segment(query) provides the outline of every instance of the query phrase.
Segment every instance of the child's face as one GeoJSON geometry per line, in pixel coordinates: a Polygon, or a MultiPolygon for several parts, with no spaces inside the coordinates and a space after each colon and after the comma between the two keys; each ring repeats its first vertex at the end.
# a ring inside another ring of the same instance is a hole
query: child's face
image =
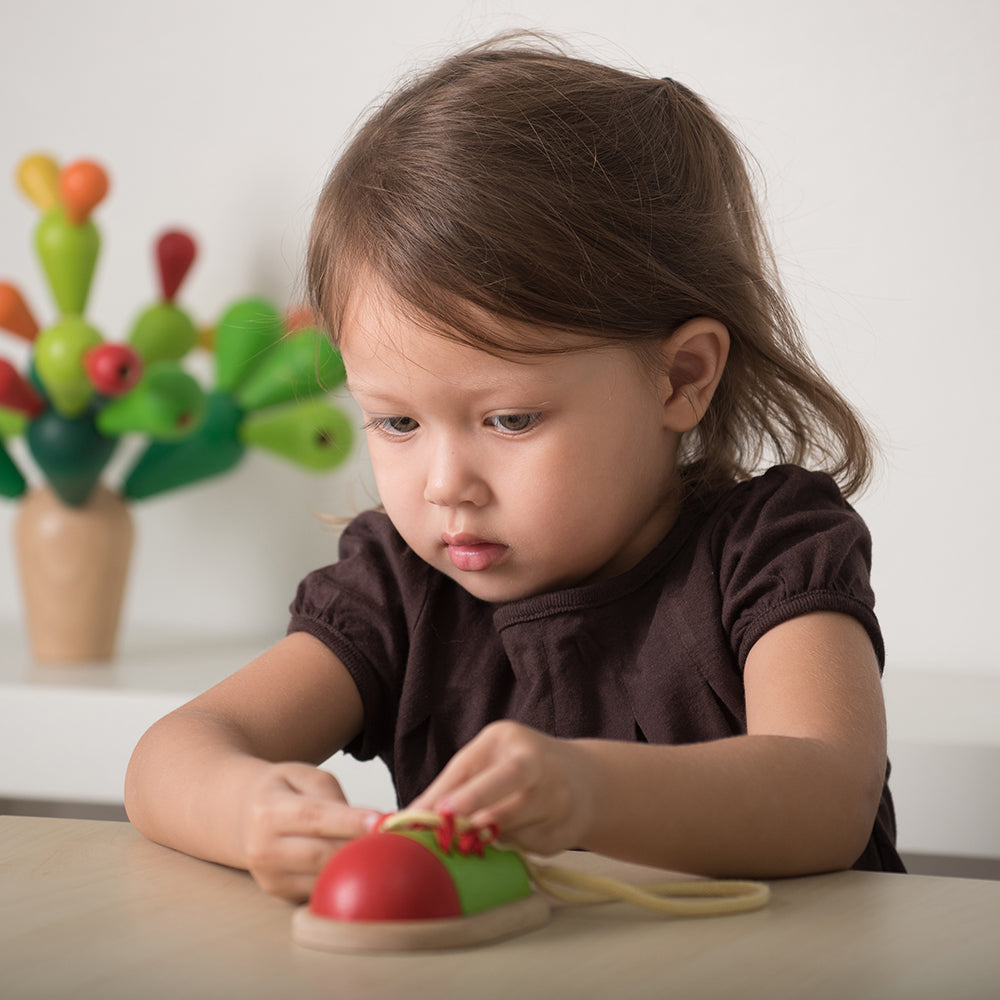
{"type": "Polygon", "coordinates": [[[672,487],[678,435],[664,427],[662,399],[669,393],[627,347],[604,347],[560,355],[509,360],[451,341],[414,324],[389,304],[360,295],[342,327],[341,346],[351,390],[364,414],[369,450],[382,503],[399,533],[419,556],[482,600],[503,602],[609,577],[631,568],[659,542],[676,518],[672,487]]]}

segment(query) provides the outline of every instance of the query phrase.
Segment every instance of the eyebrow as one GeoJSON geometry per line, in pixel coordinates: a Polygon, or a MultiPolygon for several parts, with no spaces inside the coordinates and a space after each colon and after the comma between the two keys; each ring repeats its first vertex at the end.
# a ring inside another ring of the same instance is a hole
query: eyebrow
{"type": "Polygon", "coordinates": [[[366,384],[362,382],[360,383],[356,380],[351,379],[350,375],[346,375],[344,383],[344,387],[353,395],[357,391],[363,391],[367,388],[366,384]]]}
{"type": "MultiPolygon", "coordinates": [[[[552,391],[551,378],[544,377],[541,384],[535,384],[528,388],[523,385],[524,377],[513,380],[498,375],[483,379],[481,383],[473,386],[467,385],[454,387],[462,395],[479,397],[491,394],[512,392],[521,396],[527,391],[536,396],[549,396],[552,391]]],[[[409,405],[407,397],[398,395],[378,382],[369,382],[362,378],[354,377],[347,371],[344,386],[355,398],[359,394],[370,397],[380,403],[403,406],[409,405]]],[[[432,369],[425,369],[433,374],[432,369]]]]}
{"type": "Polygon", "coordinates": [[[379,395],[378,391],[369,386],[364,383],[352,383],[350,379],[346,379],[344,385],[347,390],[353,397],[357,398],[358,394],[364,395],[368,395],[374,398],[384,398],[379,395]]]}
{"type": "Polygon", "coordinates": [[[359,394],[365,397],[381,406],[386,406],[390,408],[401,407],[405,409],[407,405],[407,401],[396,395],[388,392],[369,383],[354,381],[353,386],[349,378],[345,380],[344,386],[357,403],[359,394]]]}

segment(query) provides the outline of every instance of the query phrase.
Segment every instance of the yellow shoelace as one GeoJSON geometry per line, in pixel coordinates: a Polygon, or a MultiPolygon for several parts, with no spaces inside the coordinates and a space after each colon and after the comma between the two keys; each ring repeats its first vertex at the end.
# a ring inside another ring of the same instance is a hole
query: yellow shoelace
{"type": "Polygon", "coordinates": [[[660,914],[683,917],[720,915],[751,911],[765,906],[770,898],[770,889],[765,883],[737,880],[671,879],[637,885],[612,878],[586,873],[530,859],[522,852],[497,842],[498,832],[495,827],[478,828],[463,818],[429,811],[404,810],[383,816],[376,828],[381,831],[423,829],[433,830],[442,849],[481,854],[484,846],[490,844],[499,849],[516,851],[537,889],[559,900],[573,904],[625,901],[660,914]]]}

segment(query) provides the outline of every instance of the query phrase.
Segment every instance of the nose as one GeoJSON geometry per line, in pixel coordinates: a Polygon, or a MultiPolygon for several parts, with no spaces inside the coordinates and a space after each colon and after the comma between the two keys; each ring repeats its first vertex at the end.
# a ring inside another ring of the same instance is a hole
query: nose
{"type": "Polygon", "coordinates": [[[448,439],[441,441],[433,451],[427,471],[424,494],[425,501],[436,506],[456,506],[466,503],[479,507],[488,502],[490,492],[489,487],[479,470],[474,450],[471,445],[448,439]]]}

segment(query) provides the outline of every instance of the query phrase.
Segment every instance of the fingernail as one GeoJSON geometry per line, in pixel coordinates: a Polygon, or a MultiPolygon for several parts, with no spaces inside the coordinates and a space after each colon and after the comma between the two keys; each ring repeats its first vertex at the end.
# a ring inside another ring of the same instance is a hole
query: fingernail
{"type": "Polygon", "coordinates": [[[380,813],[376,812],[371,812],[364,817],[364,827],[367,832],[372,832],[378,825],[382,817],[380,813]]]}

